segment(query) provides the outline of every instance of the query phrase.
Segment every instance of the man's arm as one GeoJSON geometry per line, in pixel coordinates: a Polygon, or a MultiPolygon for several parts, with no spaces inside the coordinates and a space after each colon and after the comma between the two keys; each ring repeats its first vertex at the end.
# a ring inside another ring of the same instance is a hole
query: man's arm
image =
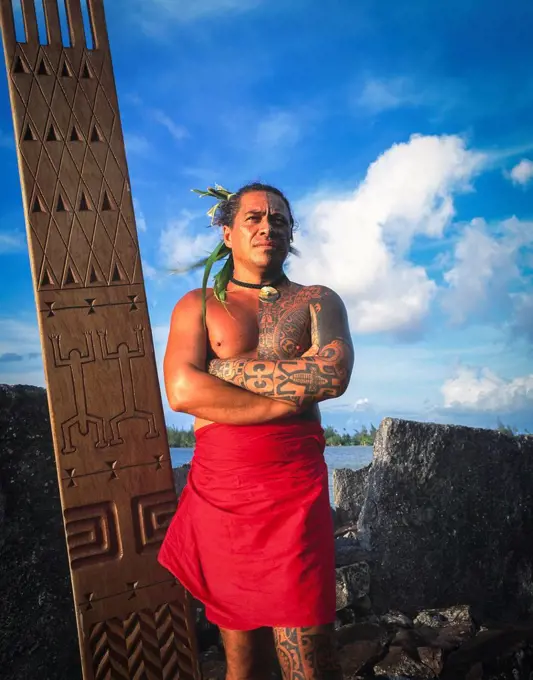
{"type": "Polygon", "coordinates": [[[238,358],[225,360],[217,359],[212,360],[209,365],[209,373],[246,390],[279,401],[303,407],[313,403],[340,396],[347,388],[353,366],[354,355],[345,306],[338,295],[326,287],[320,287],[320,295],[310,304],[312,336],[312,348],[298,359],[284,360],[263,360],[238,358]]]}
{"type": "Polygon", "coordinates": [[[202,318],[201,297],[197,290],[184,296],[176,306],[172,316],[168,342],[164,360],[164,375],[166,391],[169,403],[172,409],[214,422],[240,425],[261,423],[296,413],[297,409],[293,404],[281,403],[246,391],[207,374],[205,369],[207,340],[202,318]]]}

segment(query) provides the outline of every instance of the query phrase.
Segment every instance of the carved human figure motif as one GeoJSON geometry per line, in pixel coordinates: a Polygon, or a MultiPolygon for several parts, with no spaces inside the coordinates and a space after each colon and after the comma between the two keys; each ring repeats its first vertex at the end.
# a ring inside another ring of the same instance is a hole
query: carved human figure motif
{"type": "Polygon", "coordinates": [[[103,360],[117,360],[119,364],[124,402],[124,409],[110,420],[112,438],[110,442],[111,446],[121,444],[125,441],[120,437],[119,424],[128,419],[143,419],[147,421],[148,431],[144,438],[157,438],[159,434],[153,413],[137,408],[135,397],[134,382],[131,363],[132,359],[144,357],[145,353],[143,327],[138,324],[135,329],[137,346],[131,350],[126,342],[120,342],[114,352],[110,351],[108,341],[107,330],[99,330],[98,333],[103,360]]]}
{"type": "Polygon", "coordinates": [[[84,680],[122,677],[192,680],[200,678],[189,599],[181,585],[160,570],[153,551],[166,517],[161,508],[144,507],[150,549],[138,551],[128,515],[132,499],[161,494],[171,507],[175,494],[166,438],[157,439],[157,456],[151,445],[121,452],[125,465],[106,453],[110,441],[121,443],[137,425],[150,436],[159,436],[154,422],[164,422],[153,352],[143,352],[149,337],[138,330],[136,349],[124,335],[130,333],[133,315],[149,335],[149,322],[123,136],[105,18],[103,0],[0,0],[0,32],[4,50],[32,271],[42,343],[62,507],[68,542],[73,593],[84,680]],[[101,312],[111,321],[118,347],[93,342],[101,312]],[[142,391],[142,412],[135,402],[134,390],[142,391]],[[143,418],[140,422],[120,423],[127,418],[143,418]]]}
{"type": "Polygon", "coordinates": [[[70,368],[73,390],[74,402],[76,410],[73,416],[61,424],[63,440],[62,454],[74,453],[77,449],[72,443],[71,429],[77,425],[81,435],[85,436],[89,435],[89,425],[95,425],[97,433],[97,439],[94,446],[98,448],[107,446],[105,431],[105,422],[103,418],[89,413],[87,408],[86,391],[83,369],[84,364],[95,362],[94,344],[92,334],[89,330],[85,335],[85,351],[74,348],[66,356],[62,354],[60,334],[53,334],[49,336],[52,344],[55,366],[70,368]]]}

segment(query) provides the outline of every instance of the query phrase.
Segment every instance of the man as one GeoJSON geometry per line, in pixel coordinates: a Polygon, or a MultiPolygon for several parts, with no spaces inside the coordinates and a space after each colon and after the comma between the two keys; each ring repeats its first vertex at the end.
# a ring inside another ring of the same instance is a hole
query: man
{"type": "Polygon", "coordinates": [[[189,292],[178,303],[173,312],[164,366],[166,391],[172,409],[195,416],[196,446],[188,481],[158,558],[206,608],[207,617],[219,626],[226,652],[228,680],[255,679],[269,676],[266,651],[273,632],[278,656],[285,680],[341,678],[332,636],[335,613],[335,574],[333,529],[328,493],[328,480],[318,402],[341,395],[347,388],[353,365],[353,352],[345,307],[336,293],[322,286],[305,287],[287,280],[282,268],[291,248],[294,222],[288,202],[280,191],[264,184],[247,185],[218,204],[215,222],[221,226],[232,274],[224,295],[207,289],[205,324],[201,289],[189,292]]]}

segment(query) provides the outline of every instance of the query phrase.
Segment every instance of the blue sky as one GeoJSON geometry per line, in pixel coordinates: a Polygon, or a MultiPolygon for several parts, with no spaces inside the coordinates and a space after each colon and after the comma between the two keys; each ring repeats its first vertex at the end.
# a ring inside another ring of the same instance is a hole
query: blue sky
{"type": "MultiPolygon", "coordinates": [[[[282,0],[106,0],[107,16],[137,216],[137,223],[158,363],[160,369],[172,307],[185,291],[199,284],[199,275],[170,276],[168,270],[202,255],[217,241],[205,215],[209,205],[189,190],[218,182],[231,189],[257,179],[278,185],[290,197],[299,225],[296,242],[303,256],[288,263],[289,276],[302,283],[321,283],[335,288],[347,302],[356,350],[356,363],[351,386],[342,398],[323,405],[324,422],[351,429],[390,416],[490,427],[500,421],[533,432],[533,123],[532,41],[533,5],[525,1],[353,1],[282,0]]],[[[6,82],[0,76],[0,283],[5,291],[0,319],[0,382],[44,384],[6,82]]],[[[167,411],[168,423],[188,425],[191,419],[167,411]]]]}

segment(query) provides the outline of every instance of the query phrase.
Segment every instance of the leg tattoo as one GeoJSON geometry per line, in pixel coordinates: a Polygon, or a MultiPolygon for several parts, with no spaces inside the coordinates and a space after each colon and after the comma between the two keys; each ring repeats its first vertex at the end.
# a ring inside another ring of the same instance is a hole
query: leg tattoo
{"type": "Polygon", "coordinates": [[[274,628],[274,635],[279,662],[282,670],[284,680],[341,680],[342,676],[341,669],[337,659],[332,625],[303,628],[274,628]]]}

